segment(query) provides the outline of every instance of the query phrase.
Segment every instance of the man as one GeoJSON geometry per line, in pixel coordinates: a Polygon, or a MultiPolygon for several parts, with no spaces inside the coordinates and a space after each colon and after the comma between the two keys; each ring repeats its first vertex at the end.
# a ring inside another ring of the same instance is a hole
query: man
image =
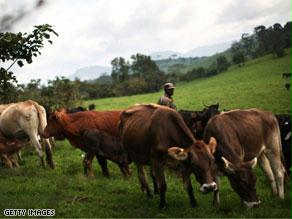
{"type": "Polygon", "coordinates": [[[172,97],[173,93],[174,95],[174,91],[175,85],[174,87],[173,83],[165,83],[163,87],[164,87],[164,91],[165,91],[164,95],[159,98],[158,103],[160,105],[164,105],[176,110],[177,109],[175,104],[173,103],[174,101],[172,97]]]}

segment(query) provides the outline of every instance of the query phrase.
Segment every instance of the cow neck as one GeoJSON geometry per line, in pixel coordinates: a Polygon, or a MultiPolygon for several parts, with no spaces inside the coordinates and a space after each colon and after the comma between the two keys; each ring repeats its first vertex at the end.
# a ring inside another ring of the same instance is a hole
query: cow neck
{"type": "Polygon", "coordinates": [[[179,144],[180,144],[179,146],[184,148],[188,147],[196,142],[196,140],[191,132],[184,122],[184,121],[181,115],[177,113],[178,114],[173,115],[172,117],[175,123],[180,130],[181,130],[179,144]]]}
{"type": "Polygon", "coordinates": [[[76,115],[72,114],[69,115],[65,113],[62,113],[60,116],[59,120],[62,126],[65,133],[64,134],[68,133],[71,137],[74,136],[79,136],[80,134],[80,129],[85,127],[80,127],[80,125],[74,124],[80,119],[80,115],[79,117],[76,117],[76,115]]]}

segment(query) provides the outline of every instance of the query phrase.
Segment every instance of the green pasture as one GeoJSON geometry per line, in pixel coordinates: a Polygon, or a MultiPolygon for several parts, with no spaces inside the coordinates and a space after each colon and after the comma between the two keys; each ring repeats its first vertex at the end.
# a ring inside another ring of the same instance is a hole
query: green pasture
{"type": "MultiPolygon", "coordinates": [[[[167,209],[158,210],[159,197],[155,196],[151,199],[141,192],[137,177],[135,166],[131,165],[133,176],[126,179],[121,174],[117,165],[109,161],[109,168],[111,175],[110,179],[103,177],[99,165],[94,161],[95,178],[88,178],[83,175],[82,160],[82,151],[74,148],[66,141],[58,141],[54,149],[54,159],[56,163],[56,170],[42,169],[35,154],[31,155],[26,148],[23,153],[24,163],[18,168],[11,169],[0,167],[0,214],[3,218],[3,210],[9,208],[55,208],[57,217],[116,217],[131,218],[144,217],[201,218],[206,217],[219,218],[223,217],[242,218],[291,218],[291,186],[289,181],[285,187],[285,201],[271,195],[270,187],[260,168],[255,169],[258,175],[257,190],[262,203],[259,208],[247,209],[241,205],[239,198],[231,188],[226,178],[221,177],[221,203],[219,207],[212,205],[212,194],[201,194],[196,179],[192,177],[195,194],[199,205],[196,209],[190,207],[188,197],[183,188],[182,180],[172,173],[167,171],[166,175],[168,188],[166,193],[167,209]]],[[[291,93],[284,88],[285,83],[290,83],[290,79],[283,79],[281,73],[291,71],[291,49],[286,56],[278,59],[268,56],[247,62],[243,67],[234,66],[225,72],[213,77],[178,84],[176,89],[174,98],[179,109],[203,109],[203,103],[208,104],[219,102],[221,109],[246,108],[256,107],[278,113],[290,113],[291,101],[291,93]]],[[[162,92],[157,93],[87,101],[84,105],[95,103],[97,110],[124,109],[136,103],[143,103],[156,102],[162,92]]]]}

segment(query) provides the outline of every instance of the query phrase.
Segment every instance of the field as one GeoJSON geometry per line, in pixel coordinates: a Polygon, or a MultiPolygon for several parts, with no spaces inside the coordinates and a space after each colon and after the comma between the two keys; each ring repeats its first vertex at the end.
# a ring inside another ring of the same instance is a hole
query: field
{"type": "MultiPolygon", "coordinates": [[[[158,210],[158,196],[148,199],[140,190],[134,165],[130,165],[134,176],[125,179],[120,172],[116,164],[110,163],[109,167],[112,178],[108,179],[102,176],[100,167],[94,162],[94,169],[96,174],[95,178],[86,178],[83,174],[81,151],[72,147],[67,141],[58,141],[54,150],[55,170],[41,169],[36,155],[31,155],[28,149],[23,153],[24,163],[19,168],[9,169],[0,167],[0,210],[3,217],[3,210],[7,208],[55,208],[57,217],[124,217],[128,218],[137,217],[172,217],[176,218],[187,217],[210,217],[214,218],[221,217],[233,217],[247,218],[251,217],[268,218],[291,218],[291,186],[289,181],[285,188],[285,200],[281,200],[271,195],[269,184],[259,168],[255,168],[258,176],[257,189],[262,204],[259,208],[249,209],[242,207],[239,198],[231,188],[225,177],[221,178],[221,205],[216,207],[212,206],[212,194],[203,195],[198,191],[199,187],[193,176],[192,180],[195,190],[195,195],[199,204],[198,208],[191,209],[187,195],[183,189],[182,180],[171,173],[166,173],[168,187],[166,195],[167,208],[163,210],[158,210]]],[[[267,56],[247,62],[244,67],[233,66],[228,71],[214,77],[178,84],[174,94],[175,102],[179,109],[190,109],[199,110],[203,108],[203,103],[208,104],[219,102],[221,109],[248,108],[255,107],[278,113],[291,113],[291,93],[286,90],[284,86],[291,79],[282,79],[281,73],[291,71],[291,49],[286,56],[276,59],[271,56],[267,56]]],[[[163,91],[157,93],[117,98],[111,98],[87,101],[84,105],[95,103],[98,110],[123,109],[137,103],[143,103],[156,102],[163,91]]]]}

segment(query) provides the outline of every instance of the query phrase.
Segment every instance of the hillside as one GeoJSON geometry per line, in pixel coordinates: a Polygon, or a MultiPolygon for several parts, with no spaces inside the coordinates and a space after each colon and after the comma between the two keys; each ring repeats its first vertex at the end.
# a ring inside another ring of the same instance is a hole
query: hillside
{"type": "MultiPolygon", "coordinates": [[[[175,101],[179,109],[202,109],[203,103],[208,104],[219,102],[221,109],[246,108],[250,108],[255,107],[279,113],[285,113],[290,112],[291,102],[291,92],[286,90],[284,86],[291,79],[282,79],[281,73],[291,71],[291,49],[288,49],[285,57],[279,58],[275,58],[270,55],[253,60],[247,62],[245,66],[241,67],[233,66],[227,71],[218,75],[208,78],[204,78],[184,83],[178,83],[174,96],[175,101]]],[[[143,103],[156,102],[163,91],[158,92],[160,93],[155,93],[115,98],[110,98],[87,101],[85,105],[92,103],[96,104],[97,109],[124,109],[136,103],[143,103]]]]}
{"type": "Polygon", "coordinates": [[[214,62],[215,62],[218,56],[221,55],[225,55],[228,60],[232,59],[231,58],[230,49],[226,50],[226,51],[214,54],[214,55],[206,57],[207,56],[200,57],[196,57],[182,58],[182,57],[174,59],[171,58],[167,59],[155,60],[156,63],[160,69],[161,70],[167,73],[171,73],[169,72],[173,71],[176,73],[182,74],[194,68],[202,67],[207,68],[214,62]]]}

